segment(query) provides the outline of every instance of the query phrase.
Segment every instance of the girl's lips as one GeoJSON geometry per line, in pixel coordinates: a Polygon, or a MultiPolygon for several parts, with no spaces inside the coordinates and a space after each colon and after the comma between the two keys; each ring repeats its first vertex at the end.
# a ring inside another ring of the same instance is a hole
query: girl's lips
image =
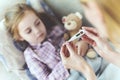
{"type": "Polygon", "coordinates": [[[43,36],[43,33],[39,34],[40,35],[36,38],[38,39],[43,36]]]}

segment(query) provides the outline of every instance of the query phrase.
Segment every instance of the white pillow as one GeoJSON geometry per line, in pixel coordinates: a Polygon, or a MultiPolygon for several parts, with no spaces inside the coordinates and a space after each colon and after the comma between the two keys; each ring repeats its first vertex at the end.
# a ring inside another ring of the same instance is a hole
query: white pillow
{"type": "Polygon", "coordinates": [[[11,71],[15,73],[20,79],[21,80],[29,80],[29,78],[26,73],[26,69],[23,68],[25,67],[23,67],[25,63],[25,61],[23,53],[16,49],[16,48],[13,44],[12,38],[11,37],[8,33],[4,24],[4,20],[0,21],[0,53],[5,60],[6,63],[4,64],[8,64],[6,66],[9,72],[10,71],[11,71]]]}
{"type": "Polygon", "coordinates": [[[25,0],[8,0],[10,1],[6,0],[0,0],[0,19],[1,21],[4,17],[4,15],[7,9],[12,6],[18,3],[25,3],[27,1],[25,0]]]}
{"type": "Polygon", "coordinates": [[[23,53],[18,50],[17,49],[13,44],[12,38],[11,37],[8,33],[4,24],[4,20],[3,20],[1,21],[0,22],[0,54],[5,58],[5,62],[6,61],[8,66],[10,70],[19,69],[23,69],[23,64],[24,66],[25,62],[24,58],[23,53]]]}

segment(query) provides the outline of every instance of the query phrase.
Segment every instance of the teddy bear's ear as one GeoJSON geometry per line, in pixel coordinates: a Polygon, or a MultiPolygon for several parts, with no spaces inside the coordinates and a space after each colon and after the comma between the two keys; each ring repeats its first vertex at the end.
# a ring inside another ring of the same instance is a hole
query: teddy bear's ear
{"type": "Polygon", "coordinates": [[[62,19],[62,23],[65,23],[66,22],[66,18],[65,15],[62,19]]]}
{"type": "Polygon", "coordinates": [[[76,12],[75,15],[79,17],[81,19],[82,19],[82,15],[78,12],[76,12]]]}

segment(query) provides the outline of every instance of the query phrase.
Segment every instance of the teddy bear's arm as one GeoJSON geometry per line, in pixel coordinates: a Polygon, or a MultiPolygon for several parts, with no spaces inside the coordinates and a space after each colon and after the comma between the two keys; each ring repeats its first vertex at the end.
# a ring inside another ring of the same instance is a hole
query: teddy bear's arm
{"type": "Polygon", "coordinates": [[[70,39],[70,35],[68,33],[64,33],[64,37],[65,41],[66,41],[70,39]]]}

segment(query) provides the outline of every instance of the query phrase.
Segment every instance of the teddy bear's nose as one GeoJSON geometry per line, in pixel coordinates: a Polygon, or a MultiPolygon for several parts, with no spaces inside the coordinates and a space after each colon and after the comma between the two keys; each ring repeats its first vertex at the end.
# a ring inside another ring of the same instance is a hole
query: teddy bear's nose
{"type": "Polygon", "coordinates": [[[71,25],[71,22],[69,22],[68,25],[71,25]]]}

